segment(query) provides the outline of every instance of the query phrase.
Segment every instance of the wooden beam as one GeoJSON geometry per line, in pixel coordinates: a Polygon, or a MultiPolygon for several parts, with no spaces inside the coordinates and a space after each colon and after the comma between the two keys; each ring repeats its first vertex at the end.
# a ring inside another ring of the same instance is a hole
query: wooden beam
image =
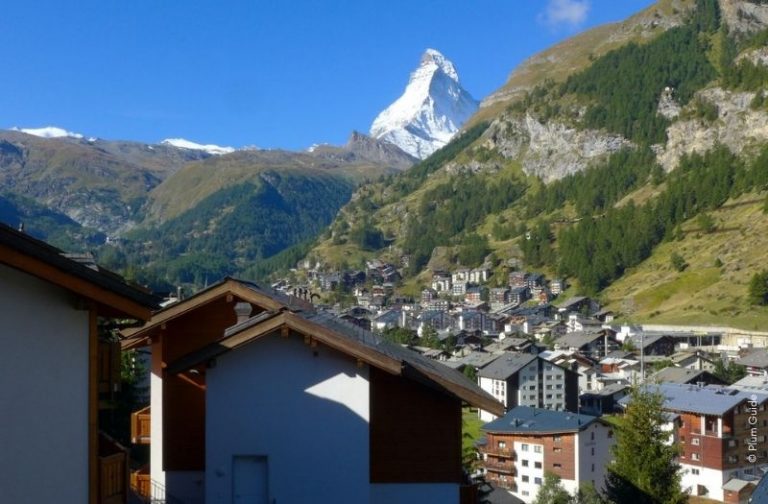
{"type": "Polygon", "coordinates": [[[88,326],[88,472],[89,504],[97,504],[99,484],[98,471],[98,324],[96,304],[92,303],[89,313],[88,326]]]}
{"type": "Polygon", "coordinates": [[[67,273],[41,260],[28,256],[6,246],[0,244],[0,262],[9,266],[15,268],[84,297],[101,305],[113,308],[126,316],[142,320],[148,320],[151,316],[151,309],[107,289],[97,285],[75,275],[67,273]]]}

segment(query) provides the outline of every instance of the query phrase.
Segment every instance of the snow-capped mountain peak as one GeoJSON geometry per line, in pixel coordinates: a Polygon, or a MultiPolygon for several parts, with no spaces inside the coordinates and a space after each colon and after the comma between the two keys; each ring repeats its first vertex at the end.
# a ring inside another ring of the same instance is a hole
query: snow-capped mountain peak
{"type": "Polygon", "coordinates": [[[160,144],[168,145],[179,148],[193,150],[199,150],[207,152],[213,155],[220,155],[232,153],[236,150],[232,147],[224,147],[212,144],[200,144],[181,138],[164,139],[160,144]]]}
{"type": "Polygon", "coordinates": [[[69,138],[82,139],[83,135],[78,133],[72,132],[59,127],[51,126],[45,126],[47,127],[35,128],[26,128],[12,127],[11,130],[25,133],[31,135],[44,138],[69,138]]]}
{"type": "Polygon", "coordinates": [[[449,141],[464,123],[477,109],[479,104],[470,94],[461,87],[458,74],[453,63],[435,49],[427,49],[422,56],[419,66],[411,74],[409,82],[403,94],[374,120],[370,130],[371,136],[394,144],[411,155],[420,159],[424,159],[449,141]]]}

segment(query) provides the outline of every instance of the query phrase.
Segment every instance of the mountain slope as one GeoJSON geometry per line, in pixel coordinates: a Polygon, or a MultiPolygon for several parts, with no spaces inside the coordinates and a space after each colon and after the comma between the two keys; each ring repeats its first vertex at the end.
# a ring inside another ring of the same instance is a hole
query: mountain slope
{"type": "Polygon", "coordinates": [[[419,67],[411,74],[409,82],[403,94],[374,120],[370,132],[372,137],[390,142],[416,158],[424,159],[439,148],[445,145],[478,108],[478,102],[460,86],[458,74],[453,64],[435,49],[427,49],[422,57],[419,67]]]}
{"type": "MultiPolygon", "coordinates": [[[[360,189],[308,256],[330,269],[342,265],[357,268],[363,259],[377,256],[398,264],[402,257],[410,259],[406,283],[412,294],[428,283],[429,270],[478,265],[487,258],[497,269],[493,282],[503,282],[511,264],[567,277],[581,292],[596,295],[631,272],[658,251],[666,250],[693,216],[718,211],[731,198],[766,189],[768,126],[765,89],[768,84],[768,66],[763,55],[768,25],[768,4],[734,0],[662,1],[626,21],[583,34],[531,59],[496,96],[497,100],[475,114],[466,132],[412,170],[360,189]],[[380,230],[386,238],[387,249],[368,249],[352,240],[350,230],[363,225],[380,230]],[[586,40],[599,40],[603,54],[584,52],[586,40]]],[[[664,310],[678,318],[670,305],[654,315],[664,320],[664,310]]],[[[619,298],[608,291],[605,298],[615,304],[619,298]]],[[[765,221],[765,214],[753,213],[752,218],[765,221]]]]}

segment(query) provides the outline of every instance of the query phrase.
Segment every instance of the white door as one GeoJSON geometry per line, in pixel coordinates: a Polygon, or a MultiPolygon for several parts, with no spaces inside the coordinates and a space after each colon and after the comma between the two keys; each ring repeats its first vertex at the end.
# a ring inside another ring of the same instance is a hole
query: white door
{"type": "Polygon", "coordinates": [[[267,457],[263,456],[235,456],[233,462],[233,504],[269,504],[268,499],[268,484],[267,457]]]}

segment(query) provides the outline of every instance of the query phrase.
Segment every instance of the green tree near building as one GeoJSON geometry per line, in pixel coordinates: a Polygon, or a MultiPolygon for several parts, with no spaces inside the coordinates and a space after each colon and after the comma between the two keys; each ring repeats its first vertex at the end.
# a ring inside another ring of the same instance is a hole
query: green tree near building
{"type": "Polygon", "coordinates": [[[616,436],[617,442],[613,449],[614,461],[609,465],[606,486],[606,496],[610,502],[621,504],[631,502],[635,504],[682,504],[688,501],[688,496],[680,488],[680,467],[676,460],[678,453],[678,446],[667,444],[669,434],[661,429],[664,422],[662,406],[664,399],[661,394],[651,392],[646,389],[637,388],[632,392],[622,425],[617,429],[616,436]]]}

